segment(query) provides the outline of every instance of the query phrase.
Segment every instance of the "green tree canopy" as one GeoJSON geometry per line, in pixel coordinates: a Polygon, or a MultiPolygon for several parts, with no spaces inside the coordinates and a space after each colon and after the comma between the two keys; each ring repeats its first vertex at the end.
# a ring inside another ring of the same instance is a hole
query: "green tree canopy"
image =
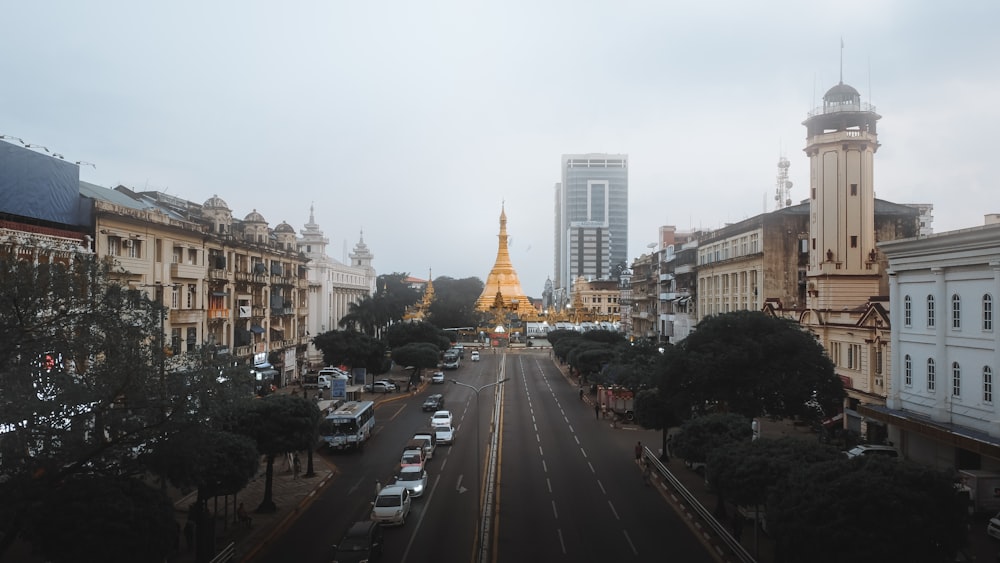
{"type": "Polygon", "coordinates": [[[398,348],[394,348],[392,352],[392,360],[398,365],[412,367],[410,383],[415,383],[419,382],[420,375],[423,369],[433,369],[437,367],[440,356],[440,351],[439,347],[433,344],[425,342],[416,342],[404,345],[398,348]]]}
{"type": "Polygon", "coordinates": [[[404,345],[414,343],[428,343],[437,347],[439,351],[444,351],[450,346],[451,340],[445,332],[436,326],[426,322],[406,322],[394,324],[384,332],[384,338],[389,348],[393,350],[404,345]]]}
{"type": "Polygon", "coordinates": [[[913,462],[877,457],[861,457],[802,465],[783,482],[773,488],[767,502],[768,527],[776,542],[776,560],[783,563],[802,561],[837,563],[844,561],[904,561],[917,563],[949,561],[959,549],[966,545],[968,518],[964,501],[956,492],[951,475],[913,462]]]}
{"type": "Polygon", "coordinates": [[[434,280],[435,299],[429,307],[430,322],[439,328],[477,327],[481,316],[475,308],[476,303],[484,288],[484,283],[477,277],[458,279],[443,276],[434,280]]]}
{"type": "Polygon", "coordinates": [[[364,367],[367,372],[375,374],[383,373],[387,370],[385,354],[386,348],[384,343],[365,334],[351,329],[340,331],[330,331],[316,336],[313,340],[314,345],[322,352],[325,365],[346,365],[352,367],[364,367]]]}
{"type": "Polygon", "coordinates": [[[752,436],[751,420],[741,415],[733,413],[714,413],[690,419],[683,423],[673,439],[672,450],[676,455],[692,463],[704,463],[711,452],[717,448],[724,446],[728,447],[738,442],[749,441],[752,436]]]}
{"type": "Polygon", "coordinates": [[[810,404],[815,400],[827,412],[833,413],[839,408],[845,392],[831,362],[822,347],[812,335],[793,322],[753,311],[739,311],[705,318],[697,326],[695,331],[677,345],[679,353],[670,355],[670,363],[666,368],[681,379],[677,388],[691,405],[717,404],[723,409],[750,417],[763,416],[816,418],[816,411],[810,404]]]}
{"type": "Polygon", "coordinates": [[[51,490],[40,503],[33,505],[29,523],[24,535],[45,559],[54,563],[74,563],[95,558],[108,563],[160,563],[171,553],[178,532],[172,503],[163,492],[133,478],[100,475],[76,475],[60,483],[51,490]]]}
{"type": "Polygon", "coordinates": [[[707,458],[707,478],[714,490],[736,504],[749,506],[764,505],[772,488],[787,478],[792,471],[804,465],[845,458],[843,453],[834,447],[821,444],[816,441],[785,437],[777,439],[761,438],[753,441],[743,440],[728,444],[724,447],[718,447],[709,452],[707,458]]]}

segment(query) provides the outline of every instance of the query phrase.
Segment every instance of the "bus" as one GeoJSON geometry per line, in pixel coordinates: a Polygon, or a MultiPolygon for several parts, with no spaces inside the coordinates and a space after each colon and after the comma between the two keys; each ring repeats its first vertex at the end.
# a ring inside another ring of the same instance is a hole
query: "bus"
{"type": "Polygon", "coordinates": [[[368,439],[372,436],[375,424],[374,401],[349,401],[344,403],[324,418],[320,431],[321,440],[332,449],[342,450],[349,448],[360,449],[368,439]]]}

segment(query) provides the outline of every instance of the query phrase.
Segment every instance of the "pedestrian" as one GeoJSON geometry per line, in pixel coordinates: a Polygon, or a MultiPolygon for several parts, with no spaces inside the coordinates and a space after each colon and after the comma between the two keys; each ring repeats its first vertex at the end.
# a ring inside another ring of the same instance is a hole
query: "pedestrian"
{"type": "Polygon", "coordinates": [[[301,462],[298,453],[295,453],[293,460],[293,478],[298,480],[301,470],[301,462]]]}
{"type": "Polygon", "coordinates": [[[195,525],[192,519],[190,517],[186,522],[184,529],[184,533],[186,548],[187,551],[192,551],[194,547],[195,535],[195,525]]]}
{"type": "Polygon", "coordinates": [[[252,527],[252,518],[246,510],[243,502],[240,502],[237,510],[237,514],[239,523],[249,529],[252,527]]]}
{"type": "Polygon", "coordinates": [[[670,461],[673,436],[674,435],[668,435],[664,452],[664,460],[666,463],[670,461]]]}
{"type": "Polygon", "coordinates": [[[600,407],[599,403],[595,402],[594,406],[595,412],[595,418],[599,420],[600,418],[600,407]]]}
{"type": "Polygon", "coordinates": [[[641,460],[643,448],[642,447],[641,441],[638,441],[634,449],[635,457],[635,461],[640,462],[641,460]]]}
{"type": "Polygon", "coordinates": [[[376,491],[376,496],[378,496],[378,495],[382,489],[382,485],[380,481],[376,479],[376,483],[375,487],[376,491]]]}
{"type": "Polygon", "coordinates": [[[643,481],[646,486],[651,486],[651,472],[650,463],[647,461],[640,461],[642,468],[642,473],[643,481]]]}

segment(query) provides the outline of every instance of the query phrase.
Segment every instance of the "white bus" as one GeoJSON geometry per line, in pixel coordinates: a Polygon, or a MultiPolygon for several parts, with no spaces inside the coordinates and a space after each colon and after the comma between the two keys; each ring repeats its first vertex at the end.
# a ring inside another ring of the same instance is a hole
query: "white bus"
{"type": "Polygon", "coordinates": [[[366,441],[371,437],[374,430],[375,423],[374,402],[370,401],[348,401],[341,405],[324,419],[320,431],[321,440],[333,449],[361,448],[366,441]]]}

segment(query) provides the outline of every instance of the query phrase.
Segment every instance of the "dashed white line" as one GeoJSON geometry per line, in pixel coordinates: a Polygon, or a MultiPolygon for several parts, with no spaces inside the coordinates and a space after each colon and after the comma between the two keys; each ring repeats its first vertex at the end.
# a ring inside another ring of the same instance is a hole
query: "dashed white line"
{"type": "Polygon", "coordinates": [[[543,471],[548,474],[547,465],[545,461],[546,460],[542,460],[543,471]]]}
{"type": "Polygon", "coordinates": [[[599,479],[597,482],[600,489],[601,489],[602,493],[606,495],[607,493],[606,489],[604,488],[603,484],[599,479]]]}
{"type": "Polygon", "coordinates": [[[627,542],[629,545],[634,555],[638,555],[638,552],[627,531],[628,530],[623,530],[623,533],[627,542]]]}
{"type": "Polygon", "coordinates": [[[550,478],[546,477],[546,482],[549,493],[552,493],[553,491],[550,478]]]}
{"type": "Polygon", "coordinates": [[[592,463],[588,462],[588,466],[590,469],[592,473],[596,474],[596,471],[592,463]]]}
{"type": "Polygon", "coordinates": [[[558,515],[558,511],[556,507],[555,501],[554,500],[551,502],[553,514],[555,519],[558,520],[559,516],[558,515]]]}
{"type": "Polygon", "coordinates": [[[610,508],[616,519],[616,520],[620,520],[620,518],[611,500],[609,500],[608,503],[610,508]]]}
{"type": "Polygon", "coordinates": [[[560,529],[557,529],[557,533],[559,540],[559,541],[563,554],[566,554],[566,547],[564,539],[560,529]]]}

